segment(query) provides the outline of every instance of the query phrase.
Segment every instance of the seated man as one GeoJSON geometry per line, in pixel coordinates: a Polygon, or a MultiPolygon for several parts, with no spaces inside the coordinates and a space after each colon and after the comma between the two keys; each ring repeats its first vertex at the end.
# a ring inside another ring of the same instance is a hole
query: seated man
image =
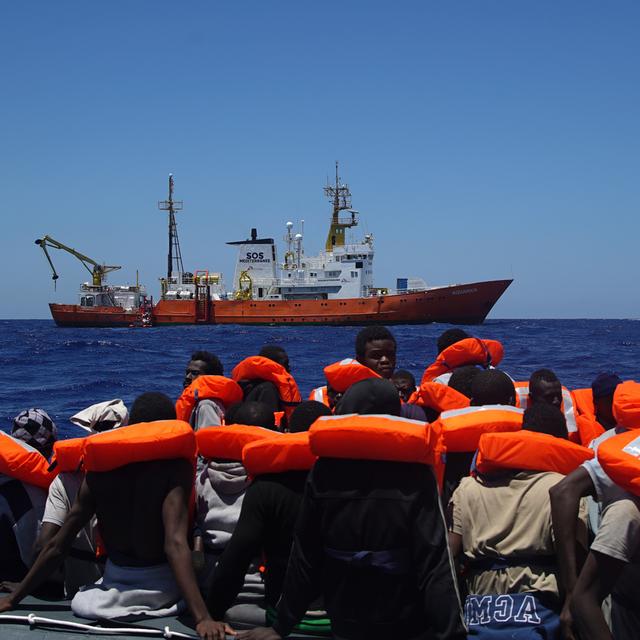
{"type": "Polygon", "coordinates": [[[532,406],[539,403],[545,403],[560,409],[563,401],[561,384],[555,373],[549,369],[539,369],[531,374],[528,386],[529,390],[527,406],[532,406]]]}
{"type": "Polygon", "coordinates": [[[573,619],[581,640],[631,640],[640,636],[640,609],[638,605],[637,585],[640,556],[640,510],[637,498],[620,498],[609,504],[602,514],[602,519],[588,556],[575,585],[571,601],[573,619]],[[610,593],[616,606],[611,607],[611,629],[607,626],[602,608],[603,600],[610,593]]]}
{"type": "MultiPolygon", "coordinates": [[[[245,401],[257,401],[267,404],[273,413],[283,409],[279,391],[276,385],[271,381],[257,378],[255,379],[238,381],[243,390],[245,401]]],[[[273,361],[281,365],[286,372],[290,373],[290,367],[288,355],[284,349],[277,345],[265,345],[261,349],[258,355],[273,361]]]]}
{"type": "Polygon", "coordinates": [[[391,379],[395,369],[396,363],[396,341],[393,335],[385,326],[373,325],[364,328],[356,335],[355,348],[356,360],[371,369],[384,379],[391,379]]]}
{"type": "MultiPolygon", "coordinates": [[[[494,474],[477,474],[463,478],[452,496],[450,505],[451,517],[449,540],[453,556],[463,561],[467,593],[466,616],[471,636],[494,638],[532,637],[559,638],[559,621],[560,605],[549,497],[549,489],[564,477],[559,473],[505,468],[494,474]],[[508,600],[499,596],[510,595],[508,600]]],[[[564,440],[568,438],[565,418],[558,408],[542,403],[525,410],[522,429],[550,435],[564,440]]],[[[580,542],[586,547],[586,507],[581,514],[580,542]]]]}
{"type": "MultiPolygon", "coordinates": [[[[196,430],[203,426],[223,425],[225,417],[225,406],[221,399],[215,398],[201,397],[194,407],[189,419],[190,424],[196,430]]],[[[191,359],[187,366],[183,383],[183,389],[187,389],[195,379],[201,376],[212,375],[223,376],[223,367],[218,357],[208,351],[196,351],[191,355],[191,359]]]]}
{"type": "MultiPolygon", "coordinates": [[[[72,601],[72,609],[76,615],[93,619],[139,615],[157,617],[176,614],[180,610],[179,601],[182,596],[194,618],[198,635],[209,640],[224,638],[224,626],[212,620],[200,595],[191,563],[191,554],[187,540],[189,498],[193,489],[193,465],[191,460],[177,458],[170,460],[135,462],[107,471],[87,473],[69,514],[59,531],[48,543],[19,587],[10,595],[0,600],[0,612],[9,611],[55,570],[64,558],[80,530],[96,513],[109,560],[102,580],[79,591],[72,601]]],[[[123,434],[123,446],[126,446],[126,426],[117,432],[123,434]]]]}
{"type": "MultiPolygon", "coordinates": [[[[334,638],[372,640],[387,638],[462,640],[466,637],[447,547],[446,534],[435,477],[427,464],[331,458],[319,458],[309,474],[294,535],[294,541],[275,623],[271,628],[240,632],[237,638],[275,640],[287,636],[318,594],[323,594],[334,638]]],[[[368,379],[351,385],[337,407],[338,413],[399,415],[400,403],[396,389],[388,380],[368,379]]]]}
{"type": "Polygon", "coordinates": [[[416,389],[416,384],[415,377],[407,370],[400,369],[395,371],[392,376],[391,380],[398,390],[400,397],[403,402],[407,402],[416,389]]]}

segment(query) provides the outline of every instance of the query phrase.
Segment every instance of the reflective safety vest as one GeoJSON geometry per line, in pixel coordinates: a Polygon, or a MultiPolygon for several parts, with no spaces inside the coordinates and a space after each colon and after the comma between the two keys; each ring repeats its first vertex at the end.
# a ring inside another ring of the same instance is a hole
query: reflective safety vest
{"type": "Polygon", "coordinates": [[[442,446],[445,452],[474,452],[477,448],[481,436],[486,433],[521,431],[522,425],[523,409],[504,405],[485,405],[483,406],[472,406],[465,408],[443,412],[435,422],[427,426],[427,429],[439,430],[442,446]]]}
{"type": "Polygon", "coordinates": [[[196,450],[196,439],[194,431],[188,423],[180,420],[164,420],[126,426],[110,431],[99,433],[85,439],[84,456],[84,467],[86,471],[105,472],[133,463],[180,458],[195,462],[196,450]]]}
{"type": "Polygon", "coordinates": [[[597,458],[606,474],[617,484],[627,491],[640,497],[640,429],[633,429],[605,439],[598,445],[597,458]]]}
{"type": "Polygon", "coordinates": [[[381,376],[371,369],[352,358],[347,358],[329,365],[324,368],[324,374],[330,387],[340,393],[344,393],[352,385],[363,380],[371,378],[380,378],[381,376]]]}
{"type": "Polygon", "coordinates": [[[272,430],[257,426],[236,424],[214,427],[203,428],[195,432],[199,455],[208,459],[217,459],[241,461],[243,448],[248,444],[255,441],[280,435],[272,430]]]}
{"type": "Polygon", "coordinates": [[[319,387],[312,389],[312,390],[308,398],[310,400],[320,402],[329,408],[329,402],[327,390],[327,385],[319,387]]]}
{"type": "Polygon", "coordinates": [[[456,368],[467,365],[477,365],[487,368],[491,366],[497,366],[502,360],[504,353],[503,345],[497,340],[485,340],[471,337],[461,340],[443,350],[436,359],[425,371],[422,378],[422,382],[432,381],[439,376],[452,372],[456,368]]]}
{"type": "Polygon", "coordinates": [[[55,441],[53,448],[53,460],[51,466],[58,472],[76,472],[82,466],[86,441],[89,436],[85,437],[55,441]]]}
{"type": "Polygon", "coordinates": [[[409,398],[409,403],[413,403],[433,409],[439,413],[450,410],[468,407],[471,401],[463,394],[447,385],[434,381],[430,382],[422,382],[416,393],[409,398]]]}
{"type": "MultiPolygon", "coordinates": [[[[566,422],[569,439],[573,442],[582,442],[577,426],[576,415],[573,396],[571,392],[566,387],[562,386],[562,401],[560,409],[565,415],[566,422]]],[[[528,409],[529,401],[529,382],[514,382],[516,393],[516,401],[517,405],[524,410],[528,409]]]]}
{"type": "Polygon", "coordinates": [[[25,483],[47,490],[56,474],[49,472],[49,464],[46,458],[37,450],[20,440],[0,430],[0,473],[25,483]]]}
{"type": "Polygon", "coordinates": [[[616,419],[617,424],[627,429],[636,429],[640,428],[640,383],[633,381],[625,381],[617,386],[614,393],[613,404],[612,406],[614,418],[616,419]]]}
{"type": "Polygon", "coordinates": [[[341,416],[324,416],[317,419],[310,428],[309,435],[312,452],[320,457],[325,457],[423,463],[434,464],[438,439],[426,431],[426,423],[399,417],[384,415],[364,415],[350,414],[341,416]]]}
{"type": "Polygon", "coordinates": [[[476,466],[479,473],[486,474],[495,473],[505,469],[515,469],[557,472],[566,476],[587,460],[593,458],[594,453],[591,449],[551,435],[524,430],[515,432],[495,433],[487,433],[480,436],[476,466]]]}
{"type": "Polygon", "coordinates": [[[213,375],[201,375],[192,382],[188,387],[184,389],[180,397],[176,403],[176,411],[177,419],[189,422],[192,413],[197,403],[202,400],[207,399],[218,400],[227,408],[233,404],[243,401],[243,393],[241,388],[235,381],[223,376],[213,375]]]}
{"type": "Polygon", "coordinates": [[[292,471],[303,471],[311,469],[316,459],[309,446],[309,435],[307,431],[297,433],[290,433],[276,434],[271,438],[260,439],[245,446],[242,453],[242,462],[249,476],[254,477],[259,475],[292,471]]]}
{"type": "Polygon", "coordinates": [[[258,379],[272,382],[276,387],[286,415],[288,418],[294,409],[301,401],[301,396],[294,378],[282,365],[262,356],[251,356],[241,361],[232,371],[232,377],[234,381],[238,382],[242,380],[253,380],[258,379]]]}

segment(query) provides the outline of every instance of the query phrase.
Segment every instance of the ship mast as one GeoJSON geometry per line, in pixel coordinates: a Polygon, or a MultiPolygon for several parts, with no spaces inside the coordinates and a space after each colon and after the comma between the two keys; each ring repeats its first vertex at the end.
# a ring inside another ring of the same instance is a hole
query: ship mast
{"type": "Polygon", "coordinates": [[[340,180],[338,170],[338,162],[336,160],[335,186],[327,184],[324,188],[324,192],[327,197],[332,200],[333,208],[330,228],[325,247],[325,251],[331,251],[337,246],[344,246],[345,242],[345,230],[358,225],[357,216],[357,212],[351,209],[351,194],[348,185],[344,184],[340,184],[340,180]],[[340,212],[345,210],[351,213],[350,217],[340,217],[340,212]]]}
{"type": "Polygon", "coordinates": [[[176,224],[175,212],[183,209],[183,201],[173,201],[173,195],[174,183],[173,174],[169,174],[169,195],[168,200],[158,202],[158,209],[169,212],[169,235],[168,250],[167,273],[167,282],[171,279],[174,269],[178,274],[184,271],[176,224]]]}

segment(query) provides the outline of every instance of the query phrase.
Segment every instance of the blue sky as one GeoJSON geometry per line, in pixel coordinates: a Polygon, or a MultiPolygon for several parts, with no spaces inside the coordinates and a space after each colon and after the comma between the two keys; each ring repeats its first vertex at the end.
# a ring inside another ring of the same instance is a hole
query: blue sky
{"type": "Polygon", "coordinates": [[[324,242],[330,208],[321,190],[337,159],[365,231],[373,231],[376,244],[375,276],[379,286],[392,286],[397,276],[420,276],[433,285],[513,276],[516,280],[495,308],[492,317],[639,317],[637,249],[639,227],[640,93],[640,4],[633,2],[480,0],[381,2],[375,0],[317,3],[294,1],[89,2],[61,1],[6,3],[3,12],[0,170],[4,227],[0,239],[2,273],[0,318],[48,318],[47,301],[72,302],[86,273],[78,261],[57,251],[53,256],[60,278],[54,293],[48,265],[33,239],[47,234],[101,261],[124,265],[111,282],[135,281],[135,271],[155,296],[166,264],[166,217],[155,206],[166,194],[167,174],[175,173],[176,197],[185,201],[178,223],[185,268],[222,270],[230,287],[235,255],[223,242],[246,237],[251,227],[280,240],[286,220],[305,220],[306,251],[314,254],[324,242]]]}

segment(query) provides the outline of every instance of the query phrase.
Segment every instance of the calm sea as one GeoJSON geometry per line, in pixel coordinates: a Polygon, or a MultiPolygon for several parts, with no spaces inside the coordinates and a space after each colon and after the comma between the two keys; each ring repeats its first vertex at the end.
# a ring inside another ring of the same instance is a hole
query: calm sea
{"type": "MultiPolygon", "coordinates": [[[[352,354],[357,328],[301,327],[191,326],[142,329],[63,329],[46,320],[20,321],[0,321],[0,428],[9,430],[13,416],[26,407],[42,407],[51,415],[64,436],[80,435],[81,431],[69,422],[69,416],[91,404],[118,397],[129,406],[138,394],[152,390],[161,391],[175,399],[180,393],[184,370],[192,350],[205,349],[218,354],[228,375],[239,360],[258,351],[263,344],[276,343],[284,346],[289,354],[293,373],[305,398],[312,388],[323,383],[322,367],[352,354]]],[[[593,378],[602,371],[614,371],[625,379],[640,379],[640,321],[626,320],[490,320],[481,326],[465,328],[472,335],[501,340],[505,347],[505,357],[501,367],[518,380],[526,380],[532,371],[542,367],[552,368],[568,388],[588,386],[593,378]]],[[[398,367],[410,370],[419,379],[425,367],[435,357],[435,341],[446,325],[391,327],[398,343],[398,367]]]]}

